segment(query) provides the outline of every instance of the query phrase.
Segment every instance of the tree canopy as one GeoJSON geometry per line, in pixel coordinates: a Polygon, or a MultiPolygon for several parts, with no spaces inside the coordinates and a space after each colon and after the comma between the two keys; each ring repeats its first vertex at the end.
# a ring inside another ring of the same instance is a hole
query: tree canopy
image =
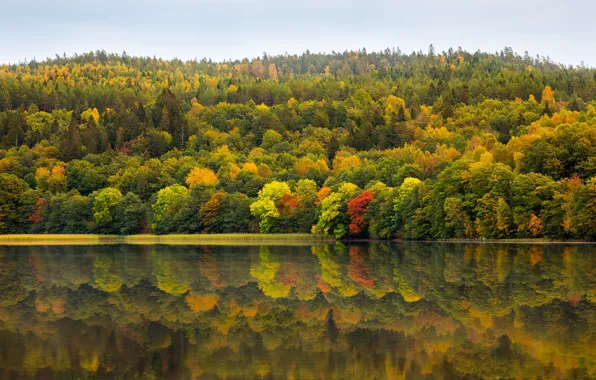
{"type": "Polygon", "coordinates": [[[279,55],[224,62],[167,60],[97,52],[0,67],[0,194],[0,233],[98,233],[301,232],[317,231],[338,237],[424,239],[467,238],[545,238],[596,240],[596,233],[592,225],[596,166],[596,69],[580,66],[563,66],[541,57],[520,56],[507,48],[497,53],[469,52],[461,50],[407,54],[397,49],[376,52],[354,51],[327,54],[279,55]]]}

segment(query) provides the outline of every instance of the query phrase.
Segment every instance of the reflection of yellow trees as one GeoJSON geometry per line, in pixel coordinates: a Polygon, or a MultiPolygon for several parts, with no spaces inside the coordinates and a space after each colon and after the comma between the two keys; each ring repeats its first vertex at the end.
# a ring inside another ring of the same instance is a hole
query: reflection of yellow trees
{"type": "Polygon", "coordinates": [[[262,290],[265,295],[274,298],[279,298],[287,296],[291,290],[291,286],[276,280],[276,276],[280,265],[279,261],[274,261],[271,255],[269,247],[264,246],[260,248],[259,255],[259,262],[251,264],[250,274],[258,281],[259,288],[262,290]]]}
{"type": "Polygon", "coordinates": [[[497,256],[497,264],[498,278],[499,282],[504,282],[510,274],[510,254],[507,250],[503,249],[499,249],[496,254],[497,256]]]}
{"type": "Polygon", "coordinates": [[[406,302],[416,302],[422,299],[422,295],[418,294],[404,279],[400,273],[399,267],[394,269],[394,280],[397,284],[397,289],[398,291],[406,302]]]}
{"type": "Polygon", "coordinates": [[[161,290],[167,293],[174,295],[181,295],[187,292],[189,288],[187,284],[177,282],[176,278],[166,270],[157,270],[156,276],[157,280],[157,287],[161,290]]]}
{"type": "Polygon", "coordinates": [[[235,319],[231,317],[226,316],[222,316],[222,317],[216,319],[214,323],[214,326],[216,330],[220,333],[224,335],[228,335],[229,331],[233,327],[235,323],[235,319]]]}
{"type": "Polygon", "coordinates": [[[368,250],[368,255],[367,259],[371,261],[366,267],[370,277],[374,280],[374,286],[368,290],[376,297],[381,298],[387,294],[395,292],[393,280],[393,266],[391,261],[392,257],[392,253],[390,249],[390,245],[384,243],[382,244],[373,244],[368,250]]]}
{"type": "Polygon", "coordinates": [[[182,277],[180,272],[185,268],[177,267],[186,263],[174,260],[170,257],[163,256],[156,252],[155,251],[152,255],[154,262],[154,274],[157,281],[157,287],[164,292],[177,296],[186,293],[189,289],[189,284],[181,281],[182,277]]]}
{"type": "Polygon", "coordinates": [[[80,356],[79,362],[81,367],[91,372],[96,372],[99,368],[99,361],[98,354],[94,352],[93,353],[89,353],[81,352],[79,356],[80,356]]]}
{"type": "Polygon", "coordinates": [[[216,294],[196,294],[191,292],[186,295],[185,300],[190,309],[196,312],[203,312],[208,311],[213,309],[219,300],[219,296],[216,294]]]}
{"type": "Polygon", "coordinates": [[[309,301],[315,299],[318,293],[317,282],[314,277],[302,277],[298,280],[301,281],[296,285],[295,289],[295,293],[298,298],[302,301],[309,301]]]}
{"type": "Polygon", "coordinates": [[[346,297],[350,297],[358,293],[358,290],[351,284],[344,282],[342,273],[340,271],[340,266],[334,259],[334,257],[331,251],[332,246],[328,245],[323,245],[319,246],[313,246],[311,249],[312,253],[317,257],[321,268],[321,279],[327,284],[338,289],[341,295],[346,297]]]}
{"type": "Polygon", "coordinates": [[[98,289],[110,293],[117,292],[121,288],[122,284],[121,279],[112,271],[114,270],[111,257],[104,255],[100,255],[95,258],[94,263],[94,286],[98,289]]]}
{"type": "Polygon", "coordinates": [[[258,310],[258,305],[256,305],[247,309],[244,309],[243,314],[244,317],[251,318],[255,316],[257,314],[258,310]]]}
{"type": "Polygon", "coordinates": [[[533,266],[542,261],[544,256],[544,250],[542,246],[532,246],[529,251],[530,261],[531,265],[533,266]]]}

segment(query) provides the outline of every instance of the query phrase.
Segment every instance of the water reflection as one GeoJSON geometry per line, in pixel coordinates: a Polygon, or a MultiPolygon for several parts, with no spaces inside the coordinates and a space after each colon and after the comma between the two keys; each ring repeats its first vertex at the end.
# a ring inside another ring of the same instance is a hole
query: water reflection
{"type": "Polygon", "coordinates": [[[553,246],[404,243],[385,244],[250,247],[182,246],[0,247],[0,378],[88,378],[261,378],[414,379],[489,378],[596,378],[596,247],[584,245],[553,246]]]}

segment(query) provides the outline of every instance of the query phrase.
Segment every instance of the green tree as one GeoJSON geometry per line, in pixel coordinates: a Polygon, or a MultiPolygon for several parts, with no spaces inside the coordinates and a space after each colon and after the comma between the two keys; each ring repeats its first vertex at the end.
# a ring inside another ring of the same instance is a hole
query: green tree
{"type": "Polygon", "coordinates": [[[126,235],[137,234],[142,232],[146,224],[147,211],[145,205],[142,201],[139,196],[131,192],[129,192],[121,199],[116,208],[114,218],[119,234],[126,235]]]}
{"type": "Polygon", "coordinates": [[[173,224],[176,214],[182,209],[184,205],[190,202],[191,198],[189,190],[185,187],[180,185],[173,185],[164,188],[157,192],[157,198],[152,207],[153,211],[153,217],[151,225],[155,232],[159,234],[174,231],[176,226],[173,224]]]}
{"type": "Polygon", "coordinates": [[[26,182],[11,174],[2,173],[0,176],[0,232],[2,233],[19,232],[16,229],[20,216],[17,211],[20,197],[22,193],[26,191],[29,187],[26,182]]]}
{"type": "Polygon", "coordinates": [[[87,161],[81,160],[74,160],[69,162],[66,168],[66,179],[69,190],[75,189],[84,195],[88,195],[94,191],[102,188],[107,182],[104,176],[100,174],[96,167],[87,161]]]}
{"type": "Polygon", "coordinates": [[[117,232],[117,226],[114,220],[117,208],[123,197],[121,192],[115,188],[108,187],[98,191],[92,195],[93,201],[93,219],[98,230],[104,233],[112,233],[117,232]]]}
{"type": "Polygon", "coordinates": [[[271,232],[275,225],[276,220],[280,218],[279,202],[285,194],[292,194],[288,184],[284,182],[273,181],[265,185],[261,191],[259,192],[257,200],[251,204],[250,209],[252,214],[259,218],[260,231],[263,233],[271,232]]]}

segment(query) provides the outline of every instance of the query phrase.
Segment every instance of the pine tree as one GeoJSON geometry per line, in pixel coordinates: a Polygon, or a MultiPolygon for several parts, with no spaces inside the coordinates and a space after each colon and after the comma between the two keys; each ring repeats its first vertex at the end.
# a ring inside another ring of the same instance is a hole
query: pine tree
{"type": "Polygon", "coordinates": [[[340,147],[339,142],[335,136],[332,136],[328,144],[327,149],[327,155],[330,161],[334,159],[336,154],[340,147]]]}

